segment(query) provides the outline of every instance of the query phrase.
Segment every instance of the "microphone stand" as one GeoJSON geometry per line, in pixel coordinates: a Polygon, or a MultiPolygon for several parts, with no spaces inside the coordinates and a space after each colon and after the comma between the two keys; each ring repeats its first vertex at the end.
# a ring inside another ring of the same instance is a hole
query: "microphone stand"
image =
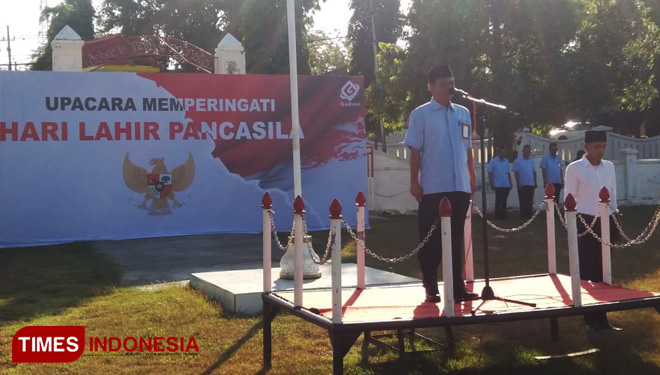
{"type": "MultiPolygon", "coordinates": [[[[508,299],[496,296],[490,284],[489,267],[489,257],[487,227],[487,207],[485,169],[485,148],[484,144],[485,132],[485,117],[483,114],[478,117],[477,131],[480,138],[481,166],[481,174],[482,184],[481,188],[482,200],[482,209],[483,215],[482,226],[485,274],[485,286],[482,291],[479,298],[482,302],[471,312],[473,316],[487,302],[491,300],[495,300],[523,305],[533,307],[537,304],[508,299]]],[[[453,93],[473,102],[478,104],[476,108],[483,105],[502,110],[507,110],[506,106],[489,102],[483,99],[475,98],[463,90],[453,88],[453,93]]],[[[476,154],[473,163],[476,167],[476,154]]]]}

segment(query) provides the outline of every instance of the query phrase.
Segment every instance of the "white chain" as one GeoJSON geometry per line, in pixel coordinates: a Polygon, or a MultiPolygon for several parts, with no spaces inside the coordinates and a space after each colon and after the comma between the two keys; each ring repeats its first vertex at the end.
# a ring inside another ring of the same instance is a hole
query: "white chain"
{"type": "MultiPolygon", "coordinates": [[[[561,222],[565,229],[568,229],[568,226],[562,213],[558,205],[553,205],[555,206],[555,210],[561,222]]],[[[595,216],[592,222],[589,226],[589,228],[593,228],[599,216],[595,216]]],[[[578,234],[578,237],[583,237],[589,232],[586,230],[583,232],[578,234]]],[[[580,214],[576,215],[581,218],[582,218],[580,214]]]]}
{"type": "Polygon", "coordinates": [[[477,213],[481,218],[486,220],[487,224],[492,228],[499,231],[507,233],[511,233],[520,231],[524,229],[531,224],[543,209],[545,205],[543,201],[537,210],[529,220],[520,226],[515,228],[502,228],[498,226],[489,220],[485,219],[483,214],[476,204],[477,203],[471,202],[474,208],[477,213]]]}
{"type": "MultiPolygon", "coordinates": [[[[314,251],[311,243],[307,243],[306,247],[307,247],[309,253],[312,260],[317,264],[323,265],[326,261],[329,254],[331,248],[334,243],[335,235],[332,231],[330,231],[327,246],[324,254],[322,258],[319,258],[318,254],[314,251]]],[[[272,210],[268,210],[269,216],[270,217],[272,234],[277,246],[283,251],[286,252],[293,243],[295,234],[295,218],[292,226],[290,235],[288,238],[288,242],[286,246],[283,246],[279,240],[275,226],[273,217],[274,211],[272,210]]],[[[307,235],[307,227],[306,220],[303,213],[302,217],[304,229],[304,234],[307,235]]]]}
{"type": "Polygon", "coordinates": [[[269,215],[271,224],[271,229],[272,235],[278,248],[285,252],[286,252],[293,242],[295,231],[295,219],[292,225],[291,231],[286,247],[282,245],[279,240],[278,235],[276,230],[273,216],[274,212],[273,210],[268,210],[269,215]]]}
{"type": "Polygon", "coordinates": [[[419,252],[424,245],[428,242],[439,223],[439,218],[436,218],[428,233],[419,245],[409,253],[403,256],[396,258],[389,258],[383,257],[371,251],[370,249],[366,248],[365,243],[363,239],[359,239],[352,230],[350,226],[346,221],[342,220],[342,222],[346,227],[349,234],[353,239],[356,243],[356,246],[361,246],[366,250],[364,251],[375,259],[389,263],[394,263],[401,262],[410,258],[419,252]]]}
{"type": "Polygon", "coordinates": [[[555,204],[554,207],[555,207],[555,211],[557,214],[561,223],[565,229],[568,229],[568,226],[563,214],[562,214],[561,210],[557,204],[555,204]]]}
{"type": "Polygon", "coordinates": [[[321,265],[325,264],[331,249],[334,244],[335,238],[335,233],[332,231],[330,231],[328,240],[324,254],[320,260],[316,253],[313,249],[310,242],[307,245],[308,251],[314,263],[321,265]]]}
{"type": "MultiPolygon", "coordinates": [[[[657,226],[660,221],[660,206],[654,214],[653,218],[641,234],[637,238],[633,240],[629,240],[623,244],[613,244],[603,239],[596,234],[591,228],[587,227],[587,231],[599,242],[608,246],[612,248],[623,248],[628,247],[634,245],[642,244],[649,240],[653,234],[657,226]]],[[[580,216],[579,218],[585,226],[587,225],[583,218],[580,216]]]]}
{"type": "MultiPolygon", "coordinates": [[[[626,242],[630,242],[632,241],[624,232],[616,216],[613,216],[613,220],[618,231],[621,236],[626,242]]],[[[646,231],[649,227],[647,226],[644,230],[640,236],[646,232],[646,231]]]]}

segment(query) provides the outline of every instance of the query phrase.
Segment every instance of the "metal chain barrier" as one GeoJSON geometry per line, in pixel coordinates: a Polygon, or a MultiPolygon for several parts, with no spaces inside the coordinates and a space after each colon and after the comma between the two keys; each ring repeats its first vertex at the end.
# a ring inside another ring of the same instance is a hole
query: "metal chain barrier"
{"type": "Polygon", "coordinates": [[[475,210],[480,217],[485,220],[490,227],[498,231],[509,233],[517,232],[523,230],[533,222],[539,214],[545,207],[545,202],[542,202],[539,207],[530,219],[526,222],[520,226],[515,228],[502,228],[498,226],[489,220],[485,219],[483,213],[475,203],[471,202],[475,210]]]}
{"type": "Polygon", "coordinates": [[[660,206],[658,206],[651,221],[638,237],[634,240],[625,234],[616,216],[613,216],[613,220],[618,231],[622,238],[627,242],[632,242],[636,241],[641,238],[645,237],[647,235],[649,230],[652,232],[655,230],[655,226],[652,226],[653,220],[656,220],[656,218],[660,213],[660,206]]]}
{"type": "MultiPolygon", "coordinates": [[[[608,246],[612,248],[622,248],[629,247],[633,245],[637,245],[642,244],[648,241],[653,234],[655,230],[660,222],[660,206],[655,212],[653,217],[647,226],[638,237],[632,240],[627,240],[627,242],[622,244],[613,244],[603,239],[594,232],[591,228],[587,227],[587,231],[599,242],[608,246]]],[[[579,218],[585,226],[587,225],[583,218],[580,216],[579,218]]],[[[619,228],[621,227],[617,225],[619,228]]]]}
{"type": "Polygon", "coordinates": [[[278,248],[284,252],[286,252],[293,242],[295,231],[295,221],[293,222],[290,234],[288,238],[288,242],[286,246],[283,246],[279,240],[277,232],[275,228],[275,225],[273,217],[274,211],[269,209],[268,212],[270,218],[272,235],[278,248]]]}
{"type": "MultiPolygon", "coordinates": [[[[555,210],[559,218],[561,223],[565,229],[568,229],[568,226],[563,215],[562,214],[561,209],[557,206],[559,205],[553,205],[555,206],[555,210]]],[[[597,216],[599,215],[595,216],[590,225],[588,225],[589,228],[593,228],[599,216],[597,216]]],[[[584,232],[578,234],[578,238],[585,236],[588,232],[586,229],[584,232]]],[[[576,215],[581,218],[582,218],[580,214],[576,215]]]]}
{"type": "MultiPolygon", "coordinates": [[[[616,216],[613,216],[613,220],[618,231],[621,236],[621,238],[627,242],[631,242],[632,241],[624,232],[616,216]]],[[[649,227],[647,226],[644,230],[640,236],[646,232],[646,231],[649,227]]]]}
{"type": "Polygon", "coordinates": [[[314,251],[311,243],[307,243],[307,246],[310,256],[315,263],[321,265],[325,264],[331,249],[334,244],[335,240],[335,233],[329,230],[329,235],[328,240],[324,254],[320,259],[315,251],[314,251]]]}
{"type": "Polygon", "coordinates": [[[372,257],[377,260],[382,261],[389,263],[395,263],[404,261],[410,258],[419,252],[423,246],[427,243],[438,226],[440,218],[436,218],[428,233],[419,245],[409,253],[400,257],[394,258],[389,258],[383,257],[373,252],[365,246],[364,240],[358,238],[350,226],[346,221],[342,220],[342,222],[346,227],[349,234],[356,243],[356,245],[364,247],[366,253],[372,257]]]}
{"type": "Polygon", "coordinates": [[[554,204],[555,211],[561,223],[565,229],[568,229],[568,226],[564,216],[560,208],[557,204],[554,204]]]}
{"type": "MultiPolygon", "coordinates": [[[[268,210],[271,224],[271,232],[277,246],[285,253],[293,243],[295,235],[295,220],[292,226],[288,240],[287,245],[283,246],[279,240],[273,217],[274,211],[272,210],[268,210]]],[[[323,256],[320,259],[318,255],[313,249],[312,244],[308,242],[306,245],[311,258],[315,263],[321,265],[325,264],[335,239],[335,234],[331,231],[330,231],[327,245],[323,256]]],[[[306,236],[308,232],[305,216],[303,213],[302,217],[304,229],[304,235],[306,236]]]]}

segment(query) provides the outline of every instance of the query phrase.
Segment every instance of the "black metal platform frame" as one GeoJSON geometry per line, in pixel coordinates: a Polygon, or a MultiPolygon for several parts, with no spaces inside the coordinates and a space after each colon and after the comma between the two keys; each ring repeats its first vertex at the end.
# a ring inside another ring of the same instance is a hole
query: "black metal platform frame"
{"type": "MultiPolygon", "coordinates": [[[[312,310],[295,306],[292,302],[281,297],[274,293],[262,293],[263,309],[263,367],[266,371],[272,367],[272,335],[271,324],[278,312],[284,310],[307,321],[327,330],[331,341],[333,356],[333,375],[343,375],[343,359],[362,333],[368,334],[373,331],[400,330],[422,328],[445,327],[504,322],[544,319],[550,319],[551,338],[558,341],[558,318],[600,312],[605,312],[629,310],[653,307],[660,313],[660,296],[602,303],[580,307],[569,306],[556,308],[545,308],[531,311],[484,314],[473,316],[439,317],[417,319],[359,322],[344,322],[336,325],[329,319],[312,310]]],[[[501,280],[519,278],[519,276],[496,279],[501,280]]]]}

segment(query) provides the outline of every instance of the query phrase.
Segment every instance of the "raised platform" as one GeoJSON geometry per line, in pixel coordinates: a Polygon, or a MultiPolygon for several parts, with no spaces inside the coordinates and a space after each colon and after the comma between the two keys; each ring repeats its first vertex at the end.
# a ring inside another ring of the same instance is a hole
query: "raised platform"
{"type": "MultiPolygon", "coordinates": [[[[241,270],[195,273],[191,274],[190,285],[200,290],[210,298],[219,301],[225,310],[245,314],[256,314],[262,312],[263,273],[262,269],[241,270]]],[[[422,282],[418,279],[372,268],[365,267],[365,280],[368,287],[381,286],[417,284],[422,282]]],[[[304,292],[331,290],[331,265],[329,261],[320,267],[323,276],[318,279],[304,280],[304,292]]],[[[355,288],[357,284],[357,265],[353,263],[342,263],[342,283],[344,288],[355,288]]],[[[280,268],[272,268],[272,278],[273,282],[272,289],[274,293],[293,291],[293,280],[284,280],[279,278],[280,268]]]]}
{"type": "MultiPolygon", "coordinates": [[[[263,294],[264,310],[263,314],[264,368],[270,369],[272,365],[272,321],[280,310],[290,313],[327,330],[333,349],[333,375],[343,375],[343,359],[362,333],[367,339],[373,331],[393,330],[399,332],[399,340],[402,344],[403,331],[418,328],[444,327],[452,338],[451,326],[540,319],[550,319],[552,338],[558,338],[558,318],[589,313],[626,310],[653,307],[660,313],[660,294],[624,288],[620,286],[601,283],[580,282],[583,307],[574,307],[568,291],[572,289],[570,276],[542,274],[493,279],[489,280],[497,296],[537,304],[533,307],[493,300],[488,301],[478,312],[473,310],[482,301],[470,301],[455,304],[455,317],[446,317],[443,304],[427,303],[422,300],[423,288],[420,283],[415,284],[380,286],[367,285],[365,291],[342,287],[342,323],[332,323],[331,291],[323,290],[304,293],[302,308],[293,304],[293,293],[288,291],[263,294]]],[[[485,284],[482,279],[466,285],[479,293],[485,284]]],[[[363,345],[363,359],[366,352],[363,345]]]]}
{"type": "MultiPolygon", "coordinates": [[[[344,325],[362,324],[378,326],[383,323],[398,322],[404,324],[419,319],[439,318],[438,322],[445,320],[445,325],[471,324],[478,322],[522,320],[556,316],[578,315],[589,310],[610,311],[622,310],[644,306],[660,306],[660,294],[641,291],[624,288],[619,285],[581,281],[581,291],[583,307],[577,308],[572,306],[572,300],[569,294],[571,287],[571,278],[566,275],[553,275],[544,274],[492,279],[491,284],[497,296],[536,304],[536,307],[493,300],[487,303],[473,316],[472,311],[480,304],[480,300],[455,303],[455,317],[446,317],[442,303],[424,303],[424,288],[419,284],[377,286],[367,285],[367,289],[342,288],[342,299],[343,303],[342,316],[344,325]]],[[[332,317],[331,290],[308,291],[304,295],[303,308],[313,309],[330,322],[332,317]]],[[[479,293],[485,285],[482,279],[472,283],[467,283],[467,288],[479,293]]],[[[288,301],[293,301],[293,291],[273,292],[278,297],[288,301]]]]}

